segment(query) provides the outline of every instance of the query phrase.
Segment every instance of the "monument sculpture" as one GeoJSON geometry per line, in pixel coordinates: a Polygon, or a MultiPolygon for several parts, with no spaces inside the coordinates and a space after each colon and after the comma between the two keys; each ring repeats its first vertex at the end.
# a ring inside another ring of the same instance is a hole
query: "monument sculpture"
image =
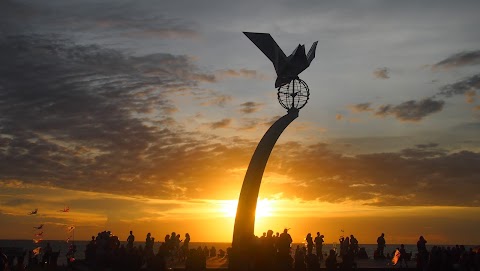
{"type": "Polygon", "coordinates": [[[275,82],[275,86],[279,103],[287,110],[287,114],[278,119],[267,131],[259,143],[252,157],[245,176],[240,195],[237,207],[229,266],[229,270],[254,270],[251,259],[255,252],[252,249],[254,238],[254,229],[257,200],[262,178],[268,159],[275,144],[282,133],[290,123],[298,117],[299,110],[305,106],[309,98],[309,89],[307,84],[297,76],[308,67],[315,56],[315,52],[318,41],[314,42],[307,55],[304,45],[298,45],[291,55],[287,57],[269,33],[261,33],[243,32],[272,62],[277,74],[277,78],[275,82]]]}

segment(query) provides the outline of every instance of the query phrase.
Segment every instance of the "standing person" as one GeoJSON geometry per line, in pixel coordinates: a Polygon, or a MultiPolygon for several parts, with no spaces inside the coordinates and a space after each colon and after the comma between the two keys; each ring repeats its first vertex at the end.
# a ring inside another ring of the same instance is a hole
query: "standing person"
{"type": "Polygon", "coordinates": [[[426,248],[426,244],[427,242],[424,238],[423,236],[420,236],[418,241],[417,242],[417,248],[418,252],[417,261],[417,269],[419,270],[423,270],[427,264],[429,256],[429,254],[426,248]]]}
{"type": "Polygon", "coordinates": [[[340,256],[342,256],[342,257],[346,255],[349,250],[350,242],[350,241],[349,237],[346,237],[342,243],[340,249],[340,256]]]}
{"type": "Polygon", "coordinates": [[[400,267],[404,266],[401,264],[404,262],[407,268],[408,268],[407,258],[407,254],[405,249],[404,244],[401,244],[400,251],[399,249],[400,255],[399,259],[400,265],[400,267]]]}
{"type": "Polygon", "coordinates": [[[279,244],[278,250],[279,254],[283,256],[291,254],[290,253],[290,246],[293,240],[288,232],[288,229],[285,228],[282,234],[280,234],[278,242],[279,244]]]}
{"type": "Polygon", "coordinates": [[[351,236],[350,234],[350,245],[351,249],[356,257],[357,253],[358,254],[359,247],[358,242],[358,240],[354,237],[353,233],[351,236]]]}
{"type": "Polygon", "coordinates": [[[135,236],[134,236],[132,231],[130,231],[130,234],[127,239],[127,249],[129,250],[133,249],[133,245],[135,240],[135,236]]]}
{"type": "Polygon", "coordinates": [[[185,261],[188,253],[189,253],[189,247],[190,237],[189,233],[186,233],[185,236],[185,238],[181,247],[181,252],[180,261],[185,261]]]}
{"type": "Polygon", "coordinates": [[[380,257],[384,257],[384,249],[386,246],[386,242],[384,237],[384,233],[382,233],[377,239],[377,250],[378,254],[380,257]]]}
{"type": "Polygon", "coordinates": [[[145,255],[148,255],[149,257],[153,255],[153,246],[154,238],[151,237],[151,233],[147,233],[145,247],[144,246],[144,251],[145,255]]]}
{"type": "Polygon", "coordinates": [[[313,254],[312,253],[313,247],[314,243],[313,245],[313,240],[311,234],[312,233],[308,233],[306,237],[307,247],[307,255],[313,254]]]}
{"type": "Polygon", "coordinates": [[[316,249],[316,254],[317,256],[320,260],[323,259],[323,254],[322,249],[324,241],[324,239],[323,241],[324,235],[320,235],[320,232],[317,232],[317,235],[314,240],[316,249]]]}
{"type": "Polygon", "coordinates": [[[423,236],[420,236],[418,241],[417,242],[417,249],[419,254],[424,253],[428,252],[427,251],[426,246],[427,241],[425,240],[423,236]]]}

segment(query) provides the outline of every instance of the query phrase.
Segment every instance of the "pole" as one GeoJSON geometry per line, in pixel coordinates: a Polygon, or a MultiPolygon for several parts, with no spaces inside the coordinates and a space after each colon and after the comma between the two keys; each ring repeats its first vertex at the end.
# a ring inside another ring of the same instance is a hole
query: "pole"
{"type": "Polygon", "coordinates": [[[232,243],[232,253],[229,264],[229,270],[238,271],[250,270],[250,266],[252,250],[252,243],[254,236],[255,214],[259,190],[264,171],[270,155],[276,142],[282,133],[290,123],[298,117],[299,110],[295,108],[290,108],[288,113],[276,121],[267,131],[259,143],[252,157],[245,176],[238,203],[232,243]]]}

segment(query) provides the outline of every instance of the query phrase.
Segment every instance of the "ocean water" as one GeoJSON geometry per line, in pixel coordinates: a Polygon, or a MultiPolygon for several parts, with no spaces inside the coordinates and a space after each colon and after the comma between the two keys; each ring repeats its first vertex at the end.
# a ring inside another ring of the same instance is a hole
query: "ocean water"
{"type": "MultiPolygon", "coordinates": [[[[66,265],[66,254],[71,243],[59,240],[42,241],[41,243],[35,244],[30,240],[0,240],[0,247],[13,247],[22,248],[26,251],[32,250],[40,246],[42,248],[46,246],[48,241],[54,251],[60,251],[58,262],[59,265],[66,265]]],[[[213,246],[218,250],[222,249],[225,251],[232,243],[212,242],[191,242],[189,247],[194,248],[207,246],[209,249],[213,246]]],[[[85,250],[89,241],[75,241],[75,245],[77,246],[77,251],[74,258],[81,259],[85,259],[85,250]]],[[[365,247],[365,249],[369,258],[373,258],[373,253],[376,248],[377,244],[360,244],[359,247],[365,247]]],[[[412,252],[413,258],[417,251],[416,244],[405,244],[405,248],[407,252],[412,252]]],[[[385,250],[385,254],[394,252],[396,248],[401,246],[398,244],[387,244],[385,250]]],[[[324,244],[323,249],[323,254],[327,253],[331,249],[338,248],[338,244],[324,244]]],[[[292,243],[292,256],[297,245],[303,247],[305,243],[292,243]]],[[[161,243],[159,242],[155,242],[154,247],[154,252],[156,253],[161,243]]],[[[144,246],[145,242],[135,242],[135,246],[144,246]]],[[[428,245],[426,249],[430,250],[433,245],[428,245]]],[[[446,247],[450,246],[451,247],[456,245],[440,245],[446,247]]],[[[126,241],[120,243],[126,246],[126,241]]],[[[465,246],[467,250],[472,246],[465,246]]]]}

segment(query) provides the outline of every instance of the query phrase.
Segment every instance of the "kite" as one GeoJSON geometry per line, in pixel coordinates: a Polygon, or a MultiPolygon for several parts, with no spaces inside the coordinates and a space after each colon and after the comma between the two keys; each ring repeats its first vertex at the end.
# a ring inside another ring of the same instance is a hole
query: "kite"
{"type": "Polygon", "coordinates": [[[74,230],[75,228],[75,226],[68,226],[67,229],[68,232],[70,232],[74,230]]]}
{"type": "Polygon", "coordinates": [[[32,252],[34,256],[36,256],[40,254],[42,249],[41,247],[38,247],[34,249],[33,248],[32,252]]]}
{"type": "Polygon", "coordinates": [[[44,240],[42,239],[33,239],[33,243],[37,244],[41,242],[42,241],[44,240]]]}
{"type": "Polygon", "coordinates": [[[69,212],[69,207],[66,207],[62,210],[58,210],[61,212],[69,212]]]}
{"type": "Polygon", "coordinates": [[[36,215],[38,211],[38,208],[35,209],[29,213],[27,214],[30,215],[36,215]]]}
{"type": "Polygon", "coordinates": [[[310,66],[310,64],[315,57],[316,48],[318,41],[314,42],[307,55],[305,52],[305,45],[298,45],[288,58],[269,33],[263,33],[243,32],[271,61],[273,63],[277,76],[275,83],[276,88],[289,84],[292,80],[296,79],[300,73],[310,66]]]}
{"type": "Polygon", "coordinates": [[[37,237],[41,237],[43,235],[43,231],[34,235],[37,237]]]}
{"type": "Polygon", "coordinates": [[[39,230],[43,228],[44,224],[41,224],[37,227],[33,227],[34,229],[39,230]]]}

